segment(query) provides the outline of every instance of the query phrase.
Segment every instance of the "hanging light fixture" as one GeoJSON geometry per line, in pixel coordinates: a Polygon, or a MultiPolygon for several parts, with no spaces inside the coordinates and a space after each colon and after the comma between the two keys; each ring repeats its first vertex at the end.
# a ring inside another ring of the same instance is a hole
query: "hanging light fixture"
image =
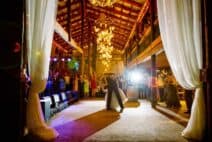
{"type": "Polygon", "coordinates": [[[119,0],[89,0],[92,5],[97,6],[106,7],[107,6],[111,7],[112,5],[118,1],[119,0]]]}
{"type": "Polygon", "coordinates": [[[112,25],[113,23],[111,19],[107,17],[103,14],[100,14],[100,16],[95,22],[94,30],[97,36],[97,51],[99,55],[99,58],[106,69],[109,68],[110,61],[112,57],[113,46],[112,45],[111,41],[113,37],[113,30],[115,29],[112,25]]]}

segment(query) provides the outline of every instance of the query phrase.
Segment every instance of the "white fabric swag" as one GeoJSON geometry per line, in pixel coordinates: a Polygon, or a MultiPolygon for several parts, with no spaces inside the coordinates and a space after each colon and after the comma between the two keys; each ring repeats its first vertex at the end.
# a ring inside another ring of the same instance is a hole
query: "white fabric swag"
{"type": "Polygon", "coordinates": [[[201,21],[201,8],[200,0],[157,0],[158,13],[159,25],[163,46],[173,73],[180,85],[187,89],[196,89],[194,98],[192,106],[191,115],[187,127],[183,130],[182,135],[187,138],[191,139],[202,140],[205,128],[205,106],[203,92],[202,88],[202,84],[199,77],[202,66],[202,54],[201,21]]]}
{"type": "Polygon", "coordinates": [[[40,103],[39,96],[38,94],[44,90],[46,85],[46,81],[48,77],[49,65],[51,50],[53,37],[54,27],[56,17],[57,5],[57,0],[26,0],[26,17],[27,22],[26,29],[27,43],[28,57],[29,71],[32,84],[30,88],[28,101],[27,108],[27,127],[29,132],[45,140],[49,140],[54,138],[58,136],[58,133],[52,128],[48,127],[44,120],[40,103]]]}

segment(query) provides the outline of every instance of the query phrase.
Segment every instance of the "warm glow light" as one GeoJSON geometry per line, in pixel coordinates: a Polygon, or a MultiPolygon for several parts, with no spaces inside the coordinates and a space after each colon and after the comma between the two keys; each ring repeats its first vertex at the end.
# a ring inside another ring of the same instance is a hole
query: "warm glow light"
{"type": "Polygon", "coordinates": [[[40,51],[36,51],[36,55],[39,56],[41,55],[40,51]]]}
{"type": "Polygon", "coordinates": [[[119,0],[90,0],[90,3],[94,5],[95,6],[99,6],[103,7],[107,6],[111,6],[116,2],[119,0]]]}
{"type": "Polygon", "coordinates": [[[139,83],[142,79],[142,75],[137,71],[133,71],[135,72],[131,72],[130,77],[131,82],[134,83],[139,83]]]}
{"type": "Polygon", "coordinates": [[[102,63],[105,67],[105,69],[106,71],[109,67],[110,60],[112,57],[112,53],[113,49],[111,41],[113,37],[113,30],[116,29],[112,26],[112,22],[111,19],[107,18],[104,14],[101,14],[99,18],[95,22],[96,26],[95,24],[94,31],[96,32],[97,36],[97,49],[99,56],[100,59],[102,63]]]}

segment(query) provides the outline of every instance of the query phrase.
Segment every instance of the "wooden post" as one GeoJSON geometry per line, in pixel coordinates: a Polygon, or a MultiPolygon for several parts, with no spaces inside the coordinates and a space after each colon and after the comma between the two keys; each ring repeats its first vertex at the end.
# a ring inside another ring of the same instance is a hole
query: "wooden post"
{"type": "MultiPolygon", "coordinates": [[[[84,47],[84,15],[85,17],[84,13],[85,15],[84,10],[84,0],[81,0],[81,17],[82,21],[81,26],[81,47],[84,52],[83,45],[84,47]]],[[[81,75],[85,74],[84,73],[85,63],[85,51],[81,56],[81,75]]]]}
{"type": "Polygon", "coordinates": [[[202,38],[203,44],[202,42],[203,52],[203,70],[201,76],[203,83],[203,87],[205,96],[206,108],[206,134],[203,141],[212,141],[212,134],[211,136],[212,130],[212,95],[211,97],[212,91],[212,74],[211,76],[212,68],[212,56],[209,56],[209,53],[212,53],[212,48],[211,50],[212,42],[209,40],[211,36],[211,31],[209,31],[209,29],[208,25],[212,25],[211,24],[209,20],[209,10],[212,8],[209,8],[209,6],[207,2],[207,0],[202,0],[201,3],[202,29],[202,38]]]}
{"type": "Polygon", "coordinates": [[[156,86],[156,55],[155,54],[151,56],[151,104],[154,109],[157,102],[156,98],[156,94],[157,96],[156,92],[157,94],[156,89],[157,89],[156,86]]]}

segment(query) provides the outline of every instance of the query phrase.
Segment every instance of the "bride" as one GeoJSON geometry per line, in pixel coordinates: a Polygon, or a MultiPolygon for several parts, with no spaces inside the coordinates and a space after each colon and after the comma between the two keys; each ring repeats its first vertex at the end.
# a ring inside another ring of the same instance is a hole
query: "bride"
{"type": "MultiPolygon", "coordinates": [[[[109,102],[108,102],[108,91],[107,92],[105,97],[106,103],[106,109],[108,106],[107,107],[108,103],[110,104],[109,105],[111,110],[112,109],[113,109],[117,111],[119,109],[124,109],[122,108],[121,108],[119,102],[118,101],[117,94],[115,94],[115,91],[112,91],[111,98],[110,102],[109,102]]],[[[128,100],[125,94],[122,89],[118,87],[118,91],[123,105],[127,100],[128,100]]]]}

